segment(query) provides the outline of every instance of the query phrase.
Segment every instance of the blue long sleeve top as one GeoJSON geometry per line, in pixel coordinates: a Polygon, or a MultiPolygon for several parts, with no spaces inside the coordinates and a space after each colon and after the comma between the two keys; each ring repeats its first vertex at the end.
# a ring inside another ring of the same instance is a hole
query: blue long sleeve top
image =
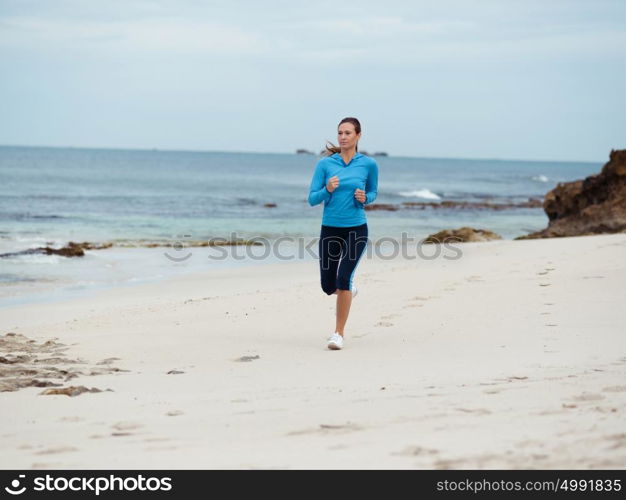
{"type": "Polygon", "coordinates": [[[357,152],[348,164],[344,163],[343,157],[337,153],[319,160],[316,166],[310,186],[308,201],[311,206],[324,202],[322,225],[338,227],[348,227],[361,225],[367,222],[364,205],[372,203],[377,198],[378,180],[378,165],[374,159],[357,152]],[[339,179],[339,186],[331,193],[327,190],[326,185],[329,179],[336,175],[339,179]],[[366,194],[365,203],[361,203],[353,196],[356,188],[364,190],[366,194]]]}

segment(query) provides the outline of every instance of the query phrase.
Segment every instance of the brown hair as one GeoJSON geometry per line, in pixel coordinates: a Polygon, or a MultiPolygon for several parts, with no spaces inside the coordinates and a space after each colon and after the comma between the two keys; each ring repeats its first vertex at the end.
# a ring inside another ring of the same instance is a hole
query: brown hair
{"type": "MultiPolygon", "coordinates": [[[[339,122],[338,127],[344,123],[352,123],[354,126],[356,134],[361,134],[361,127],[360,123],[358,119],[353,117],[346,117],[339,122]]],[[[340,147],[336,146],[331,142],[327,140],[326,150],[327,154],[331,155],[335,153],[340,153],[341,149],[340,147]]],[[[356,150],[358,153],[358,142],[356,146],[356,150]]]]}

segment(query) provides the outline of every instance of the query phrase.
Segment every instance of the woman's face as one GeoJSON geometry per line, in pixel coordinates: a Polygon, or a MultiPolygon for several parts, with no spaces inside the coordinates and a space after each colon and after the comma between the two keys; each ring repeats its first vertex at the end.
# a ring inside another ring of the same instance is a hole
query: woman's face
{"type": "Polygon", "coordinates": [[[355,127],[352,123],[347,122],[341,124],[338,129],[338,141],[340,146],[342,150],[348,150],[356,147],[357,143],[360,138],[361,134],[356,134],[355,127]]]}

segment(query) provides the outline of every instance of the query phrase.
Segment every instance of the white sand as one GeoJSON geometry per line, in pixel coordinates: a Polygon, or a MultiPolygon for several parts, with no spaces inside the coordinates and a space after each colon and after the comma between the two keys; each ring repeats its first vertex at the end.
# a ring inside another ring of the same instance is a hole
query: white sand
{"type": "Polygon", "coordinates": [[[114,366],[128,371],[75,378],[66,384],[113,390],[95,394],[43,396],[41,387],[0,393],[0,468],[373,468],[626,468],[626,234],[541,240],[458,244],[464,254],[459,260],[362,260],[356,275],[360,295],[354,299],[343,351],[327,351],[324,341],[334,328],[334,299],[321,292],[316,261],[223,270],[162,283],[106,291],[89,298],[60,303],[14,307],[0,311],[0,334],[15,332],[40,342],[54,338],[68,347],[65,357],[87,361],[85,367],[114,366]],[[109,366],[96,363],[110,357],[121,358],[109,366]],[[241,363],[237,358],[258,355],[258,359],[241,363]]]}

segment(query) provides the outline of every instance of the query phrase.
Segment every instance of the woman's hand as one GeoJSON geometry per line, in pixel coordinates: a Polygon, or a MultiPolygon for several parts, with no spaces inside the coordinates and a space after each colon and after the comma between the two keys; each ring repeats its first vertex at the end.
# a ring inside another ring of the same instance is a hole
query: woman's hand
{"type": "Polygon", "coordinates": [[[354,193],[354,196],[359,202],[364,203],[365,203],[366,199],[366,195],[365,191],[357,188],[354,193]]]}
{"type": "Polygon", "coordinates": [[[329,180],[326,186],[327,190],[331,193],[337,188],[339,184],[339,180],[338,176],[334,176],[329,179],[329,180]]]}

